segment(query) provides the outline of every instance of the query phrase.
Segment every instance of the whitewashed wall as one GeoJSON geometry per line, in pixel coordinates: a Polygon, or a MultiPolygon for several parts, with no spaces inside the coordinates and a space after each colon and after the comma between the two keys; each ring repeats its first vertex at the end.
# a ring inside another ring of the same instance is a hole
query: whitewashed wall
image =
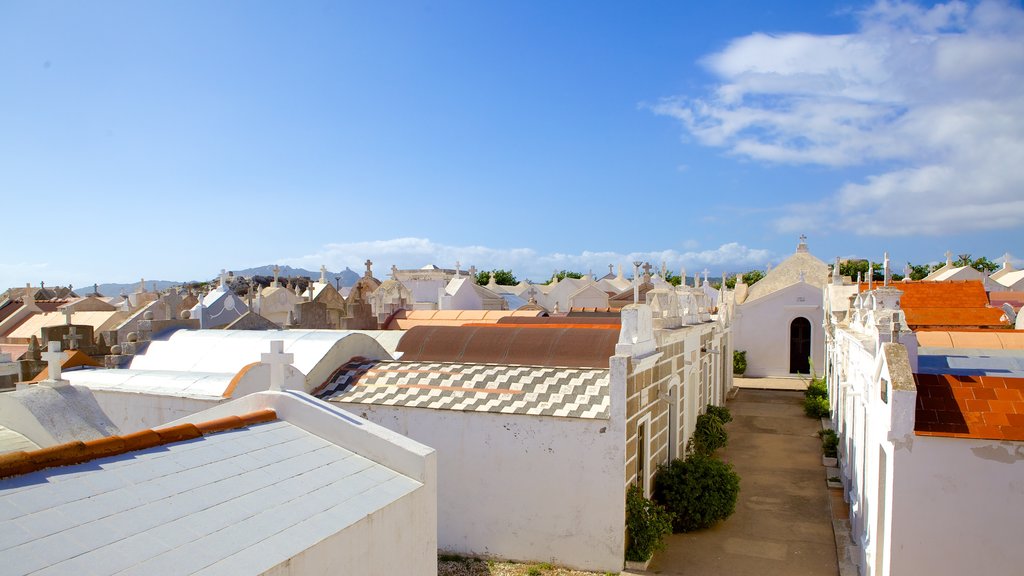
{"type": "Polygon", "coordinates": [[[748,365],[745,375],[752,377],[790,376],[790,325],[795,318],[804,317],[811,323],[811,349],[815,372],[819,375],[823,374],[824,345],[822,296],[821,289],[808,284],[797,284],[780,290],[757,300],[737,306],[732,326],[734,349],[747,352],[746,357],[748,365]]]}
{"type": "Polygon", "coordinates": [[[981,570],[987,574],[1019,574],[1024,563],[1024,548],[1021,544],[1021,528],[1024,524],[1024,443],[936,437],[915,437],[912,445],[896,452],[892,523],[899,528],[892,541],[891,575],[972,574],[981,570]]]}
{"type": "Polygon", "coordinates": [[[616,572],[621,570],[624,551],[624,505],[622,483],[624,453],[622,419],[598,420],[480,413],[383,406],[340,404],[347,410],[437,450],[438,490],[438,548],[450,552],[527,561],[545,561],[581,569],[616,572]]]}

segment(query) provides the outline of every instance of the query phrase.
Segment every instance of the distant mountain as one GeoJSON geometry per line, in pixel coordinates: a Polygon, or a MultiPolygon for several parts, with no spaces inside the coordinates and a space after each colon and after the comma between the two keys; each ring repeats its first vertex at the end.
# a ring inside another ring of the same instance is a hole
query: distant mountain
{"type": "MultiPolygon", "coordinates": [[[[321,275],[320,270],[312,271],[300,268],[295,268],[285,265],[280,267],[280,278],[297,277],[306,277],[314,281],[318,281],[321,275]]],[[[361,276],[347,267],[342,272],[336,272],[326,271],[326,277],[330,282],[334,282],[335,277],[340,277],[340,286],[352,286],[361,276]]],[[[233,271],[236,276],[242,276],[246,277],[253,276],[273,276],[273,265],[265,265],[265,266],[233,271]]]]}
{"type": "MultiPolygon", "coordinates": [[[[97,285],[99,293],[105,296],[118,296],[123,290],[126,295],[133,293],[139,288],[139,282],[133,283],[106,283],[97,285]]],[[[280,278],[306,277],[318,282],[321,272],[286,266],[280,266],[280,278]]],[[[360,278],[359,274],[346,267],[342,272],[327,272],[326,275],[329,281],[334,282],[336,277],[340,277],[340,286],[351,286],[360,278]]],[[[273,276],[273,264],[265,266],[232,271],[236,277],[273,276]]],[[[145,285],[147,291],[152,291],[155,285],[157,290],[163,290],[175,286],[187,284],[192,281],[174,281],[158,280],[154,281],[146,280],[145,285]]],[[[92,293],[93,287],[75,287],[76,294],[84,296],[92,293]]],[[[206,281],[216,281],[216,276],[206,281]]]]}
{"type": "MultiPolygon", "coordinates": [[[[117,283],[107,283],[98,285],[98,292],[107,297],[120,295],[123,289],[125,294],[130,294],[136,291],[139,286],[139,282],[121,284],[117,283]]],[[[183,282],[177,281],[155,280],[156,281],[145,280],[146,291],[152,291],[155,283],[157,290],[164,290],[170,287],[183,284],[183,282]]],[[[93,286],[75,287],[75,292],[81,296],[87,296],[93,292],[93,286]]]]}

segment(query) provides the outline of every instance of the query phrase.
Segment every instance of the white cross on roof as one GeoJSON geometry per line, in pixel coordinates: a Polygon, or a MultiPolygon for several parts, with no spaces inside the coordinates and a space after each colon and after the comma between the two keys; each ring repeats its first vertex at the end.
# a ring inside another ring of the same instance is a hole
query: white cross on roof
{"type": "Polygon", "coordinates": [[[61,344],[55,340],[48,343],[48,351],[41,354],[42,359],[48,362],[48,380],[57,381],[61,380],[61,363],[64,359],[64,355],[61,351],[61,344]]]}
{"type": "Polygon", "coordinates": [[[274,390],[279,391],[283,390],[284,380],[284,370],[285,366],[291,364],[294,360],[294,353],[283,353],[283,341],[279,340],[274,340],[270,342],[270,353],[265,353],[261,354],[261,362],[271,366],[271,375],[270,390],[274,390]]]}

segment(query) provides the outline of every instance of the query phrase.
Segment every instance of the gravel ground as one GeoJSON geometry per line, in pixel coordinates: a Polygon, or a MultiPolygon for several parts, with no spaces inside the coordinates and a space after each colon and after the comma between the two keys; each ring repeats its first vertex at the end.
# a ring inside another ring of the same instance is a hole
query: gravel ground
{"type": "Polygon", "coordinates": [[[600,573],[572,570],[546,564],[524,564],[481,560],[476,558],[443,556],[438,559],[438,576],[606,576],[606,573],[600,573]]]}

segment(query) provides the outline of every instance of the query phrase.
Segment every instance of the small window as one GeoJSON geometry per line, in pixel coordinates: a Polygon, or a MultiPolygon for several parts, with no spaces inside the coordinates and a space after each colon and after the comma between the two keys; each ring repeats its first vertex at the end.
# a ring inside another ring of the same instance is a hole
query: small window
{"type": "Polygon", "coordinates": [[[637,430],[637,467],[636,471],[637,481],[643,490],[646,497],[648,492],[646,478],[646,462],[647,458],[646,449],[646,422],[639,424],[637,430]]]}

